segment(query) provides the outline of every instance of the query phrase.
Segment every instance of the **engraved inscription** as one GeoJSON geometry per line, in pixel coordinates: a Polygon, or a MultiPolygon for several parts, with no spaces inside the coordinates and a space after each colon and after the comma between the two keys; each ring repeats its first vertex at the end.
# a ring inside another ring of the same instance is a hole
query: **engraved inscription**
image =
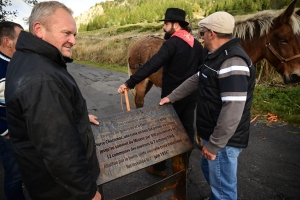
{"type": "Polygon", "coordinates": [[[108,116],[99,120],[101,126],[92,126],[95,139],[97,157],[99,161],[101,172],[97,182],[98,184],[102,184],[106,182],[133,172],[185,152],[191,150],[192,145],[172,105],[165,105],[163,106],[155,106],[133,110],[125,113],[121,113],[114,115],[108,116]]]}

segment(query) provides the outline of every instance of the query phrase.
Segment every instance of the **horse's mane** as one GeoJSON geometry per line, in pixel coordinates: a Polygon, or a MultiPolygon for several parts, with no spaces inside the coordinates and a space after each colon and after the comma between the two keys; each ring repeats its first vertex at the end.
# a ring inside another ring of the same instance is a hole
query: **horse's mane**
{"type": "MultiPolygon", "coordinates": [[[[251,40],[252,37],[253,38],[255,31],[255,23],[257,23],[260,27],[260,36],[262,36],[268,33],[271,27],[272,27],[273,19],[279,16],[283,11],[283,9],[281,10],[268,10],[257,12],[259,13],[244,15],[239,15],[235,16],[235,24],[234,35],[235,37],[239,37],[245,40],[247,33],[251,40]]],[[[300,33],[300,16],[295,13],[291,16],[289,23],[291,26],[295,35],[300,33]]]]}

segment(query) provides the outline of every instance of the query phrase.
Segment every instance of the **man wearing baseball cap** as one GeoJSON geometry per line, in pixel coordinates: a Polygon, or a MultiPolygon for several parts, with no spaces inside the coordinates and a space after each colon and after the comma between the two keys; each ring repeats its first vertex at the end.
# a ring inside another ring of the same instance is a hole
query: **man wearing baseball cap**
{"type": "Polygon", "coordinates": [[[211,196],[205,199],[225,199],[232,200],[237,199],[237,172],[238,156],[242,149],[247,147],[248,143],[250,127],[250,111],[255,83],[255,70],[249,57],[239,44],[240,38],[233,38],[233,34],[235,21],[233,16],[226,12],[216,12],[203,19],[198,24],[200,28],[199,33],[204,41],[204,46],[209,52],[204,62],[199,68],[198,73],[189,78],[177,88],[169,95],[161,100],[161,105],[169,102],[173,103],[194,91],[198,91],[196,125],[197,123],[197,133],[202,139],[203,145],[201,163],[202,172],[211,188],[211,196]]]}

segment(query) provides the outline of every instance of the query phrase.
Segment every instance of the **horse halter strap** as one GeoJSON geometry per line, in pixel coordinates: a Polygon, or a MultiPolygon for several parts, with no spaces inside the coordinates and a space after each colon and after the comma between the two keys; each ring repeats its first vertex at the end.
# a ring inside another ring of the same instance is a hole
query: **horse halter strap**
{"type": "Polygon", "coordinates": [[[278,54],[278,52],[271,46],[270,42],[267,42],[266,45],[267,48],[279,59],[281,63],[280,62],[277,68],[278,71],[282,66],[285,63],[292,60],[300,57],[300,54],[295,55],[288,58],[284,58],[278,54]]]}

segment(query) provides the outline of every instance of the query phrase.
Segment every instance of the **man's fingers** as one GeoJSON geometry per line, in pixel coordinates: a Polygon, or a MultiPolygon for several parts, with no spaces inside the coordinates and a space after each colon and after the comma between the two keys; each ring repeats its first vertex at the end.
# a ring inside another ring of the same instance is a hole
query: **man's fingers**
{"type": "Polygon", "coordinates": [[[120,87],[119,86],[118,93],[123,94],[124,92],[122,88],[120,87]]]}
{"type": "Polygon", "coordinates": [[[89,115],[90,124],[91,123],[92,123],[96,125],[99,125],[100,124],[99,121],[97,121],[98,118],[97,117],[93,115],[89,115]]]}
{"type": "Polygon", "coordinates": [[[169,103],[170,102],[169,98],[165,97],[162,99],[161,100],[159,104],[162,105],[166,103],[169,103]]]}
{"type": "Polygon", "coordinates": [[[125,90],[129,90],[128,89],[125,84],[123,84],[119,87],[118,92],[118,93],[123,94],[125,90]]]}
{"type": "Polygon", "coordinates": [[[97,190],[96,193],[92,200],[101,200],[102,199],[101,195],[97,190]]]}
{"type": "Polygon", "coordinates": [[[93,124],[98,125],[99,125],[99,122],[98,121],[94,119],[92,122],[93,124]]]}
{"type": "Polygon", "coordinates": [[[212,155],[211,158],[211,160],[215,160],[216,159],[216,155],[212,155]]]}
{"type": "Polygon", "coordinates": [[[216,159],[216,155],[213,154],[208,151],[205,146],[202,148],[202,156],[209,160],[215,160],[216,159]]]}

